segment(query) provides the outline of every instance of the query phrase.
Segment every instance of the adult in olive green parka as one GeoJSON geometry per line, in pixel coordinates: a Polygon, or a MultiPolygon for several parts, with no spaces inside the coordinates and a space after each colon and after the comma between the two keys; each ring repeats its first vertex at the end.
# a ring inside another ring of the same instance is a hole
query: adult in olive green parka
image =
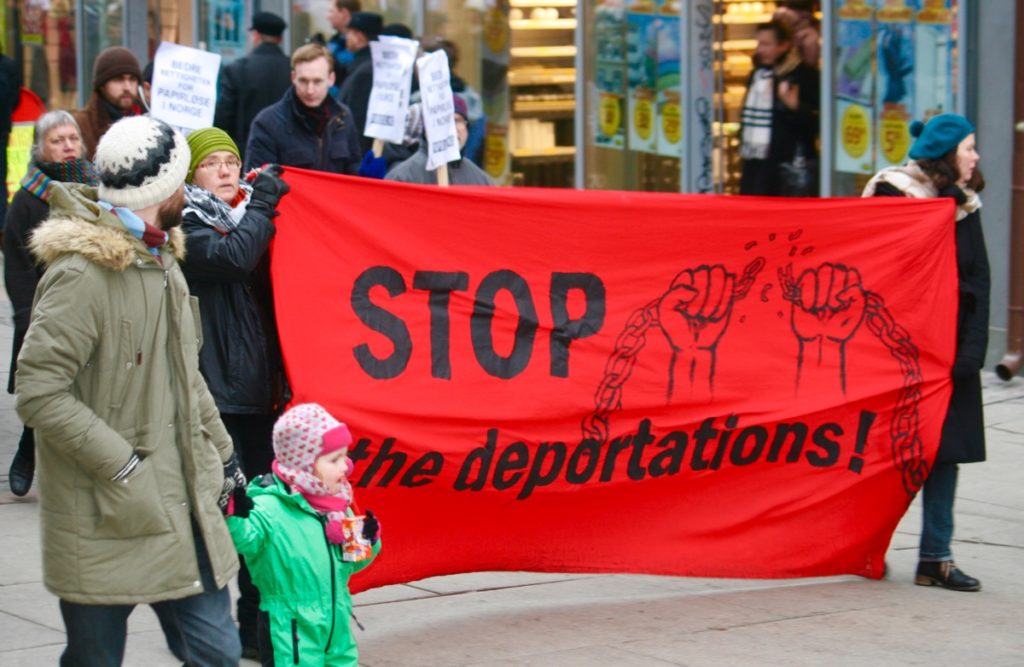
{"type": "Polygon", "coordinates": [[[18,360],[16,408],[24,423],[36,429],[44,585],[60,599],[69,642],[63,658],[73,664],[119,664],[123,659],[125,622],[134,605],[148,602],[158,614],[172,650],[190,664],[237,665],[241,650],[231,616],[227,584],[237,570],[237,558],[217,502],[226,490],[226,464],[234,460],[232,445],[197,366],[201,326],[179,264],[184,246],[183,234],[172,226],[180,219],[183,181],[189,162],[189,148],[179,133],[160,121],[137,116],[117,122],[102,139],[96,159],[100,188],[56,183],[49,199],[52,213],[31,238],[30,249],[47,268],[35,295],[33,317],[18,360]]]}

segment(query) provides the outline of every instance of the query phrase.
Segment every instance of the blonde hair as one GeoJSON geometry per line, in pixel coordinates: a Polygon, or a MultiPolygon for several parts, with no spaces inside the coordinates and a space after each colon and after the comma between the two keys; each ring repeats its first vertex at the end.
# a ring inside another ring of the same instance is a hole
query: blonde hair
{"type": "Polygon", "coordinates": [[[312,62],[321,57],[326,59],[328,66],[328,71],[333,71],[334,67],[334,60],[329,50],[324,46],[318,43],[308,43],[295,50],[291,57],[291,68],[294,70],[298,64],[312,62]]]}

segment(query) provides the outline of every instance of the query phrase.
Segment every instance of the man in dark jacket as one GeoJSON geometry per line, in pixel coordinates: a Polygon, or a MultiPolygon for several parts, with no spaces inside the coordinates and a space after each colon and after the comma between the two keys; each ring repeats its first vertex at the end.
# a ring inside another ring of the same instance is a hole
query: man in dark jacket
{"type": "Polygon", "coordinates": [[[253,121],[245,153],[247,169],[271,163],[342,174],[356,174],[362,157],[358,139],[358,133],[349,109],[329,96],[328,91],[335,79],[331,56],[324,45],[310,43],[298,48],[292,56],[291,85],[279,101],[259,113],[253,121]]]}
{"type": "Polygon", "coordinates": [[[346,71],[345,79],[340,89],[338,98],[341,103],[349,107],[352,112],[363,153],[371,147],[373,142],[372,138],[363,136],[366,120],[369,100],[373,85],[373,64],[369,44],[378,38],[383,27],[383,20],[380,14],[368,12],[358,12],[352,15],[346,34],[346,42],[349,50],[354,56],[346,71]]]}
{"type": "Polygon", "coordinates": [[[779,196],[817,196],[816,168],[817,160],[816,141],[818,132],[820,79],[817,69],[802,62],[799,54],[793,46],[793,38],[783,23],[775,20],[757,27],[757,46],[754,58],[755,68],[751,74],[741,116],[742,125],[740,150],[743,161],[740,194],[779,196]]]}
{"type": "Polygon", "coordinates": [[[261,110],[278,101],[290,85],[290,60],[281,48],[282,34],[287,24],[282,18],[270,12],[258,12],[253,16],[251,34],[254,48],[251,53],[224,67],[220,76],[219,90],[214,125],[226,131],[238,147],[246,147],[251,122],[261,110]]]}
{"type": "Polygon", "coordinates": [[[344,79],[346,69],[353,59],[353,53],[347,49],[346,34],[352,16],[362,9],[360,0],[333,0],[330,5],[327,16],[328,21],[335,30],[335,34],[327,40],[326,45],[334,59],[335,65],[336,83],[331,89],[331,95],[337,97],[340,85],[344,79]]]}
{"type": "Polygon", "coordinates": [[[86,106],[73,114],[81,130],[82,140],[85,146],[85,159],[93,160],[99,140],[113,123],[122,118],[142,114],[143,110],[139,102],[139,86],[143,75],[137,57],[125,47],[110,47],[99,54],[93,66],[93,93],[86,106]]]}

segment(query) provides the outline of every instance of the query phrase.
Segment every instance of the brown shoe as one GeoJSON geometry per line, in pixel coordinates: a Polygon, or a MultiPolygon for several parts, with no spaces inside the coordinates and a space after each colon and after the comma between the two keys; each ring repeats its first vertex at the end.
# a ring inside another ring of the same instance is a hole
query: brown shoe
{"type": "Polygon", "coordinates": [[[951,590],[966,592],[973,592],[980,591],[981,587],[980,581],[967,575],[955,566],[954,561],[928,562],[923,561],[918,564],[915,581],[916,585],[929,586],[938,585],[951,590]]]}

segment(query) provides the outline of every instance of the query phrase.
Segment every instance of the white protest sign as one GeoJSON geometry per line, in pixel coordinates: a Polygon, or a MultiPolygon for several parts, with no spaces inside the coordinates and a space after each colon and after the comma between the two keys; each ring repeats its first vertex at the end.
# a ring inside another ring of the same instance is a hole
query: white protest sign
{"type": "Polygon", "coordinates": [[[373,86],[369,99],[366,125],[363,135],[393,143],[402,143],[405,127],[405,120],[408,109],[412,76],[419,45],[418,41],[391,36],[381,36],[379,40],[370,42],[373,65],[373,86]]]}
{"type": "Polygon", "coordinates": [[[220,55],[168,42],[162,42],[155,55],[151,97],[151,115],[172,125],[187,130],[212,127],[217,96],[217,82],[221,59],[220,55]]]}
{"type": "Polygon", "coordinates": [[[424,123],[428,145],[427,170],[434,170],[443,165],[461,158],[454,118],[454,109],[447,55],[442,49],[423,56],[417,60],[418,77],[421,91],[424,123]]]}

